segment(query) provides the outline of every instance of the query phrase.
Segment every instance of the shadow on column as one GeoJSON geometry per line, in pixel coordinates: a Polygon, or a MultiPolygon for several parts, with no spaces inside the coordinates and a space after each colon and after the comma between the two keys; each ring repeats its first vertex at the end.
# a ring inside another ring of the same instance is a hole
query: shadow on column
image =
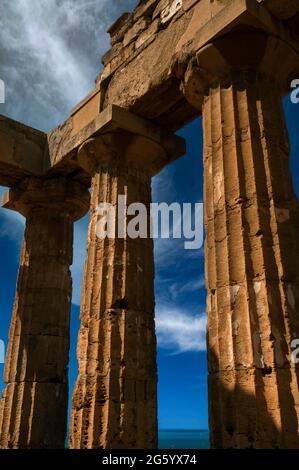
{"type": "MultiPolygon", "coordinates": [[[[211,448],[222,449],[228,448],[243,449],[249,448],[254,449],[299,448],[299,436],[293,429],[286,426],[283,419],[284,413],[283,406],[280,410],[281,426],[275,421],[274,414],[276,410],[271,410],[271,405],[267,405],[264,395],[265,386],[268,379],[267,373],[260,370],[245,370],[227,372],[210,372],[209,379],[209,422],[211,441],[211,448]],[[251,394],[244,390],[240,379],[241,375],[245,381],[250,379],[251,373],[255,382],[255,393],[251,394]],[[291,446],[286,442],[294,442],[291,446]]],[[[217,368],[218,360],[214,352],[209,350],[209,364],[217,368]]],[[[291,406],[295,406],[292,400],[291,406]]]]}

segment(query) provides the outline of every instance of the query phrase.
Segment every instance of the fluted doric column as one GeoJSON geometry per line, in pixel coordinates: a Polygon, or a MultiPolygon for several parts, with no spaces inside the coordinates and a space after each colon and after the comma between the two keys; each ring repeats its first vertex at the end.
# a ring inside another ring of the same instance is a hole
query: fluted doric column
{"type": "Polygon", "coordinates": [[[7,386],[3,393],[0,410],[0,448],[64,448],[66,437],[68,393],[68,378],[69,329],[72,286],[70,268],[73,250],[73,223],[86,213],[89,207],[89,192],[85,187],[78,183],[62,178],[43,180],[28,177],[17,187],[10,191],[5,198],[4,207],[19,211],[27,218],[14,306],[9,336],[4,379],[7,386]]]}
{"type": "Polygon", "coordinates": [[[298,365],[291,362],[292,340],[299,337],[299,263],[297,254],[299,249],[299,212],[289,167],[289,144],[282,104],[284,87],[295,63],[293,52],[275,38],[253,33],[224,36],[198,53],[196,68],[186,73],[189,98],[203,96],[205,219],[207,236],[205,253],[206,259],[209,374],[209,409],[212,446],[220,448],[299,448],[299,418],[298,365]],[[286,66],[281,71],[281,60],[286,66]]]}
{"type": "Polygon", "coordinates": [[[77,353],[79,365],[79,373],[73,397],[70,432],[70,448],[152,448],[157,446],[157,389],[156,344],[154,313],[154,275],[153,242],[149,236],[150,220],[149,208],[151,201],[151,177],[167,158],[162,146],[146,138],[124,132],[118,132],[100,136],[86,142],[79,152],[79,162],[93,175],[91,203],[91,213],[81,307],[81,322],[77,353]],[[124,229],[132,218],[126,215],[129,204],[141,203],[148,209],[145,218],[147,225],[147,238],[130,238],[124,229]],[[110,204],[116,209],[113,218],[116,228],[116,238],[100,238],[97,229],[99,218],[98,206],[104,203],[110,204]],[[123,198],[120,203],[119,196],[123,198]]]}

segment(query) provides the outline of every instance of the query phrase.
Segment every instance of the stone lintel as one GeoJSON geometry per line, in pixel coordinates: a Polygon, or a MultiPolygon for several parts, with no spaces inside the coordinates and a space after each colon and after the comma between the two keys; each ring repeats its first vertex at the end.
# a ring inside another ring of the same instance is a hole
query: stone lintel
{"type": "Polygon", "coordinates": [[[261,4],[254,0],[235,0],[230,2],[207,22],[202,26],[198,28],[191,22],[188,29],[178,45],[179,53],[186,55],[194,56],[201,49],[219,37],[236,30],[245,32],[249,29],[260,31],[278,38],[287,43],[299,53],[299,42],[293,39],[290,34],[288,29],[282,23],[272,16],[270,12],[261,4]]]}
{"type": "Polygon", "coordinates": [[[105,84],[99,81],[95,90],[72,110],[71,115],[64,125],[55,129],[48,135],[50,167],[62,168],[61,173],[66,171],[62,166],[76,168],[76,151],[84,141],[98,134],[118,129],[134,132],[135,125],[138,133],[144,136],[144,129],[148,130],[149,126],[148,122],[143,121],[143,125],[139,125],[136,117],[132,113],[172,131],[179,129],[195,118],[199,113],[186,99],[182,91],[181,84],[186,66],[191,57],[195,57],[197,52],[218,37],[237,29],[256,28],[283,40],[299,51],[299,44],[293,42],[288,29],[269,12],[263,5],[254,0],[234,0],[225,5],[221,4],[214,6],[210,17],[205,17],[205,8],[213,8],[205,0],[184,2],[185,13],[164,30],[157,32],[153,41],[139,52],[137,51],[113,73],[105,84]],[[157,50],[165,50],[162,63],[157,50]]]}
{"type": "Polygon", "coordinates": [[[178,136],[164,130],[154,124],[119,107],[114,105],[109,105],[87,125],[80,130],[74,135],[70,134],[69,138],[61,141],[58,145],[49,146],[49,151],[51,166],[59,165],[65,158],[77,151],[82,144],[89,139],[97,136],[109,133],[123,131],[146,138],[162,146],[167,153],[170,162],[175,160],[184,155],[186,151],[185,140],[178,136]]]}
{"type": "Polygon", "coordinates": [[[72,109],[70,115],[72,122],[72,135],[76,135],[77,132],[86,126],[100,113],[101,99],[101,90],[97,87],[89,93],[80,103],[72,109]]]}
{"type": "Polygon", "coordinates": [[[292,37],[290,31],[284,23],[270,13],[264,5],[254,0],[236,0],[223,3],[217,2],[212,4],[203,0],[199,2],[188,2],[188,10],[164,29],[159,30],[142,48],[136,49],[123,61],[119,61],[116,68],[112,64],[107,64],[98,82],[104,93],[103,106],[107,106],[111,103],[127,109],[132,112],[174,131],[185,125],[195,117],[194,109],[185,101],[180,87],[181,73],[190,58],[195,56],[197,51],[221,35],[227,34],[236,29],[248,30],[253,28],[275,36],[290,44],[295,50],[299,51],[299,41],[292,37]],[[159,52],[163,50],[163,59],[159,52]]]}
{"type": "Polygon", "coordinates": [[[40,131],[34,129],[1,115],[0,116],[0,185],[5,186],[12,186],[22,179],[26,176],[38,176],[43,174],[45,166],[45,152],[47,145],[47,135],[40,131]]]}
{"type": "Polygon", "coordinates": [[[286,29],[281,26],[262,5],[259,5],[256,1],[248,0],[236,0],[230,3],[202,27],[193,33],[193,37],[190,36],[191,45],[185,46],[187,37],[184,38],[185,42],[181,49],[188,51],[190,48],[190,53],[197,51],[218,37],[228,33],[237,28],[246,30],[246,28],[251,27],[256,29],[260,29],[269,34],[277,35],[281,39],[292,42],[286,29]]]}

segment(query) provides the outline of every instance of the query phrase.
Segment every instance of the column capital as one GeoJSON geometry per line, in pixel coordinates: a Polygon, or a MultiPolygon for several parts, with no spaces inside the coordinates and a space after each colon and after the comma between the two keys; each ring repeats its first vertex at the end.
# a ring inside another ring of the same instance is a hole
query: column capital
{"type": "Polygon", "coordinates": [[[96,173],[101,169],[109,168],[109,170],[115,169],[119,172],[123,169],[128,172],[130,170],[134,171],[136,170],[148,175],[153,176],[169,163],[169,155],[162,145],[146,137],[132,134],[132,133],[119,131],[105,134],[89,139],[79,148],[78,155],[78,162],[83,169],[93,176],[96,173]]]}
{"type": "Polygon", "coordinates": [[[4,194],[2,202],[2,207],[19,212],[26,217],[27,217],[32,209],[38,208],[42,208],[46,210],[56,210],[65,214],[75,221],[83,217],[89,209],[90,201],[90,195],[87,187],[76,181],[62,177],[56,177],[44,179],[33,177],[28,177],[4,194]]]}
{"type": "Polygon", "coordinates": [[[146,173],[152,176],[156,174],[160,171],[168,164],[184,155],[186,150],[185,140],[182,138],[134,114],[116,106],[111,106],[101,113],[98,125],[97,130],[90,135],[86,134],[84,139],[78,148],[77,156],[79,165],[90,174],[94,175],[98,169],[108,167],[141,169],[146,173]]]}
{"type": "Polygon", "coordinates": [[[240,75],[246,75],[249,80],[255,77],[265,78],[271,83],[280,87],[282,95],[290,92],[290,84],[293,78],[299,77],[299,54],[291,45],[275,36],[267,34],[264,32],[252,29],[247,31],[234,31],[217,38],[200,49],[190,61],[187,67],[182,84],[182,88],[187,100],[197,109],[201,109],[204,96],[209,88],[218,86],[220,84],[224,85],[240,75]]]}

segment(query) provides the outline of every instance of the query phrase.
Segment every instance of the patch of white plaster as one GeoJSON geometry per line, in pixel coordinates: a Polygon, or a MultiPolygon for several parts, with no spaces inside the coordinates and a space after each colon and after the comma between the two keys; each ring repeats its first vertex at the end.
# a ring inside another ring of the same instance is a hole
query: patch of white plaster
{"type": "Polygon", "coordinates": [[[236,319],[232,324],[232,335],[234,336],[238,336],[239,334],[239,326],[240,326],[238,321],[236,319]]]}
{"type": "Polygon", "coordinates": [[[258,295],[259,294],[261,290],[262,282],[260,281],[255,281],[254,284],[254,290],[256,295],[258,295]]]}
{"type": "Polygon", "coordinates": [[[174,0],[174,1],[163,10],[162,9],[161,16],[161,20],[162,24],[164,24],[171,20],[172,17],[182,8],[183,2],[182,0],[174,0]]]}
{"type": "Polygon", "coordinates": [[[219,202],[222,196],[223,174],[220,172],[219,172],[215,174],[214,181],[214,202],[217,203],[219,202]]]}
{"type": "Polygon", "coordinates": [[[240,288],[240,286],[238,285],[234,285],[230,286],[230,300],[232,304],[235,304],[240,288]]]}

